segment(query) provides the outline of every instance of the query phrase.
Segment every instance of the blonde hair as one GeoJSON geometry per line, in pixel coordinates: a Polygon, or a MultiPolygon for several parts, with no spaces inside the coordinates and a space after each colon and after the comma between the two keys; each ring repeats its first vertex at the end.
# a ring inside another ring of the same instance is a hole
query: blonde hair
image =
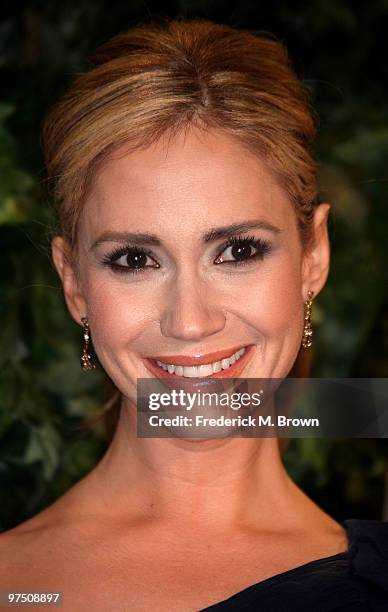
{"type": "MultiPolygon", "coordinates": [[[[113,150],[126,143],[129,149],[145,148],[165,134],[173,135],[192,126],[207,130],[213,128],[220,129],[265,161],[289,195],[295,209],[303,247],[308,248],[312,239],[312,220],[317,200],[316,167],[310,149],[316,130],[316,117],[310,105],[308,91],[294,72],[284,45],[267,34],[258,34],[201,19],[186,20],[176,19],[161,23],[142,24],[116,36],[98,49],[92,58],[93,68],[77,78],[63,98],[49,112],[43,125],[43,144],[49,179],[53,182],[60,232],[67,242],[73,255],[76,250],[77,224],[88,189],[99,166],[113,150]]],[[[113,395],[97,418],[118,405],[120,394],[116,389],[113,395]]],[[[301,354],[302,372],[307,372],[303,362],[306,358],[301,354]]],[[[298,375],[294,364],[293,375],[298,375]]]]}
{"type": "Polygon", "coordinates": [[[49,178],[53,183],[61,233],[73,249],[76,241],[77,223],[88,188],[99,165],[114,149],[127,142],[131,150],[148,146],[166,133],[174,134],[192,125],[205,129],[218,128],[236,139],[246,148],[263,158],[287,191],[294,205],[303,246],[307,246],[311,236],[311,222],[317,197],[316,168],[309,146],[315,135],[315,117],[309,103],[307,91],[291,67],[286,48],[280,42],[242,30],[200,19],[188,20],[176,19],[160,24],[142,24],[116,36],[98,49],[92,59],[94,67],[76,80],[63,98],[49,112],[43,125],[43,145],[49,178]]]}

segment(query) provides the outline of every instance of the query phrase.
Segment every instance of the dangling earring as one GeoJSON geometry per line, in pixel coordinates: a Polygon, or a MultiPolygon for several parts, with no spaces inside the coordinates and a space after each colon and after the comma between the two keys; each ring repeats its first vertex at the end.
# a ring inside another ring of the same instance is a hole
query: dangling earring
{"type": "Polygon", "coordinates": [[[313,332],[311,324],[312,296],[313,298],[314,292],[310,290],[308,292],[308,299],[304,303],[305,308],[304,321],[304,325],[302,341],[302,346],[305,348],[309,348],[312,344],[312,338],[313,332]]]}
{"type": "Polygon", "coordinates": [[[84,371],[92,370],[96,368],[95,364],[92,361],[91,356],[89,353],[90,331],[87,317],[82,317],[81,321],[83,325],[83,343],[81,360],[81,366],[84,371]]]}

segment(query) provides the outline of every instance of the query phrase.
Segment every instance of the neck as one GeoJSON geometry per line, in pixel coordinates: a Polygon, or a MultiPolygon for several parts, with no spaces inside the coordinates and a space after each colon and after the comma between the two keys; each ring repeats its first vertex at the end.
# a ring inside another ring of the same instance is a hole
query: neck
{"type": "Polygon", "coordinates": [[[243,438],[233,437],[200,441],[175,438],[137,438],[136,433],[136,422],[134,407],[124,401],[115,435],[106,454],[89,476],[89,484],[99,489],[95,498],[102,501],[105,512],[112,512],[116,517],[170,521],[175,526],[182,524],[211,529],[231,529],[238,526],[257,526],[258,520],[263,529],[276,524],[284,524],[292,518],[291,506],[301,502],[301,493],[287,475],[282,462],[277,438],[243,438]]]}

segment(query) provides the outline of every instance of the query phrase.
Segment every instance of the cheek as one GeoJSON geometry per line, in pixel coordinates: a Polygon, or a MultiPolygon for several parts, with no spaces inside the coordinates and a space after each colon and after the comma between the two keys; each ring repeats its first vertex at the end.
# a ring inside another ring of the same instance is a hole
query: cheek
{"type": "Polygon", "coordinates": [[[87,284],[87,307],[94,348],[99,355],[120,347],[125,339],[125,345],[134,341],[148,328],[151,317],[151,308],[152,300],[143,295],[139,297],[139,292],[134,291],[123,282],[107,281],[91,277],[87,284]]]}
{"type": "MultiPolygon", "coordinates": [[[[251,273],[245,273],[228,280],[213,277],[208,287],[207,294],[214,307],[214,301],[220,308],[234,314],[235,322],[240,326],[243,321],[254,334],[280,340],[286,336],[294,343],[301,334],[303,326],[303,306],[301,298],[301,276],[300,261],[285,251],[267,260],[266,265],[251,273]]],[[[112,359],[112,352],[118,352],[139,339],[139,345],[148,344],[160,334],[160,326],[161,306],[166,307],[169,298],[151,283],[125,283],[122,279],[102,278],[99,273],[91,274],[84,282],[88,316],[94,348],[99,356],[107,355],[112,359]]]]}
{"type": "Polygon", "coordinates": [[[277,257],[268,265],[263,273],[257,275],[255,283],[254,279],[245,295],[243,303],[250,320],[260,331],[268,336],[291,334],[300,335],[303,324],[303,308],[301,294],[302,280],[299,262],[285,254],[277,257]]]}

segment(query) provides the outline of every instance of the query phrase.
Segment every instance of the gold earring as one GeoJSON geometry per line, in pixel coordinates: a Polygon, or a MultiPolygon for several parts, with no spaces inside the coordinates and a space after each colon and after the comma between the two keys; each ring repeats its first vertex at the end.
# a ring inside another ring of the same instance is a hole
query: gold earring
{"type": "Polygon", "coordinates": [[[81,360],[81,366],[84,371],[94,370],[96,367],[92,360],[89,352],[90,332],[88,321],[87,317],[82,317],[81,321],[83,325],[83,343],[81,360]]]}
{"type": "Polygon", "coordinates": [[[308,299],[304,303],[305,308],[304,319],[304,325],[302,341],[302,346],[305,348],[309,348],[312,344],[312,338],[313,332],[311,324],[312,299],[314,294],[315,293],[309,289],[308,294],[308,299]]]}

